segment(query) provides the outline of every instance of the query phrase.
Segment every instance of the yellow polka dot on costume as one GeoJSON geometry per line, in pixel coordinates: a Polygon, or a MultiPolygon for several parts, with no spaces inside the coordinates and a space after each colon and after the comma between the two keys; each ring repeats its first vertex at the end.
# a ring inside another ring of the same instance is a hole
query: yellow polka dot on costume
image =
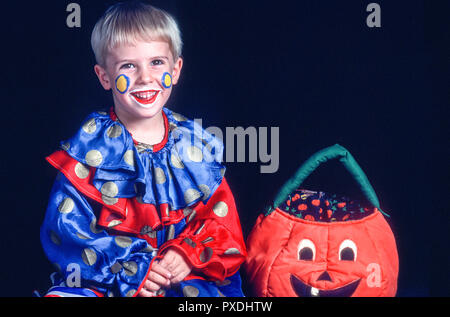
{"type": "Polygon", "coordinates": [[[201,149],[195,146],[191,146],[187,148],[187,155],[188,157],[191,161],[199,163],[200,162],[203,160],[203,154],[201,149]]]}
{"type": "Polygon", "coordinates": [[[102,163],[103,159],[102,154],[97,150],[92,150],[88,152],[87,151],[85,158],[87,164],[92,167],[97,167],[102,163]]]}
{"type": "Polygon", "coordinates": [[[137,272],[138,271],[138,267],[137,263],[133,261],[128,261],[130,262],[123,262],[123,267],[126,275],[130,276],[134,276],[137,272]]]}
{"type": "Polygon", "coordinates": [[[127,76],[123,75],[119,75],[116,79],[116,88],[119,92],[123,94],[124,93],[128,90],[129,86],[129,81],[127,76]]]}
{"type": "Polygon", "coordinates": [[[126,236],[116,236],[114,240],[117,245],[122,248],[126,248],[130,246],[132,243],[132,239],[130,237],[126,236]]]}
{"type": "Polygon", "coordinates": [[[124,155],[123,158],[126,164],[132,167],[134,167],[134,152],[131,150],[127,150],[124,155]]]}
{"type": "Polygon", "coordinates": [[[186,203],[189,204],[193,202],[198,199],[201,195],[198,191],[192,188],[188,189],[184,192],[184,198],[186,203]]]}
{"type": "Polygon", "coordinates": [[[201,253],[199,257],[200,261],[203,263],[209,262],[212,257],[213,253],[213,251],[210,247],[206,247],[201,253]]]}
{"type": "Polygon", "coordinates": [[[174,153],[172,153],[170,159],[171,162],[174,167],[178,169],[183,169],[184,167],[184,165],[182,161],[178,155],[174,153]]]}
{"type": "Polygon", "coordinates": [[[74,169],[75,173],[76,174],[78,178],[82,179],[86,179],[89,175],[90,172],[88,168],[83,164],[79,162],[75,165],[74,169]]]}
{"type": "Polygon", "coordinates": [[[228,212],[228,206],[225,202],[221,201],[218,201],[213,207],[213,211],[215,215],[222,218],[226,216],[227,216],[228,212]]]}
{"type": "Polygon", "coordinates": [[[227,249],[224,253],[226,255],[235,255],[240,254],[239,250],[235,248],[231,248],[227,249]]]}
{"type": "Polygon", "coordinates": [[[109,228],[112,228],[117,226],[123,223],[121,222],[123,221],[117,220],[113,220],[107,224],[108,229],[109,228]]]}
{"type": "Polygon", "coordinates": [[[82,259],[85,264],[89,266],[90,266],[94,265],[97,260],[97,255],[95,251],[93,249],[89,248],[85,248],[82,252],[82,259]]]}
{"type": "Polygon", "coordinates": [[[126,294],[125,296],[128,297],[133,297],[135,295],[136,291],[135,289],[130,289],[126,294]]]}
{"type": "Polygon", "coordinates": [[[112,198],[116,196],[117,195],[119,191],[118,187],[114,182],[110,181],[103,184],[100,191],[104,195],[112,198]]]}
{"type": "Polygon", "coordinates": [[[175,227],[174,225],[170,225],[169,230],[168,228],[166,240],[167,241],[174,239],[175,235],[175,227]]]}
{"type": "Polygon", "coordinates": [[[61,239],[55,232],[51,230],[50,233],[50,238],[52,242],[56,245],[61,245],[61,239]]]}
{"type": "Polygon", "coordinates": [[[188,285],[184,287],[182,291],[185,298],[186,297],[198,297],[199,295],[199,291],[196,287],[189,285],[188,285]]]}
{"type": "Polygon", "coordinates": [[[89,134],[93,134],[96,130],[97,126],[96,127],[96,122],[95,118],[93,118],[84,123],[84,125],[82,127],[83,131],[89,134]]]}
{"type": "Polygon", "coordinates": [[[211,190],[210,189],[207,185],[203,184],[202,184],[198,186],[201,191],[203,194],[202,202],[203,201],[204,201],[208,199],[211,194],[211,190]]]}
{"type": "Polygon", "coordinates": [[[110,197],[103,194],[102,195],[102,200],[105,204],[110,206],[114,205],[118,202],[118,198],[110,197]]]}
{"type": "Polygon", "coordinates": [[[158,167],[154,169],[154,176],[157,184],[164,184],[166,181],[166,176],[163,169],[158,167]]]}
{"type": "Polygon", "coordinates": [[[71,198],[67,197],[58,205],[58,210],[63,214],[67,214],[71,212],[74,208],[75,204],[73,200],[71,198]]]}
{"type": "Polygon", "coordinates": [[[122,133],[122,129],[118,124],[114,124],[107,129],[107,133],[108,137],[112,138],[116,138],[120,136],[122,133]]]}
{"type": "Polygon", "coordinates": [[[95,218],[91,221],[90,225],[90,229],[92,233],[97,234],[102,232],[104,230],[97,227],[97,219],[95,218]]]}

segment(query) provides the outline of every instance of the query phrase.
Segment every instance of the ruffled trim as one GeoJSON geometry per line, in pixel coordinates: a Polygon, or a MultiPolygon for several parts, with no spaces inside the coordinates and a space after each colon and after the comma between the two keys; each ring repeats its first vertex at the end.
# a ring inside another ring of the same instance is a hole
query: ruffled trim
{"type": "MultiPolygon", "coordinates": [[[[92,197],[112,210],[121,211],[116,215],[124,219],[126,215],[124,201],[131,197],[140,204],[150,204],[158,207],[163,206],[165,211],[161,217],[161,210],[157,211],[159,220],[155,219],[155,227],[157,222],[163,223],[182,218],[180,212],[172,213],[194,205],[200,201],[207,202],[222,181],[225,169],[221,163],[223,151],[223,143],[204,130],[195,122],[164,108],[163,113],[167,133],[163,145],[158,147],[142,147],[133,140],[132,136],[118,120],[114,120],[107,112],[95,112],[88,116],[79,131],[70,139],[61,143],[61,148],[75,161],[70,168],[74,171],[76,166],[80,175],[89,174],[89,178],[83,180],[84,189],[89,188],[92,197]]],[[[58,163],[50,162],[57,168],[58,163]]]]}

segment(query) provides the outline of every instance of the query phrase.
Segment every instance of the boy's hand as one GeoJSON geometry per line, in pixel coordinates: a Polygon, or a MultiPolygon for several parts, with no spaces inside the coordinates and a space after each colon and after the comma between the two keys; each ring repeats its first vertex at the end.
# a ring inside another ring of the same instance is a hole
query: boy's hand
{"type": "Polygon", "coordinates": [[[167,252],[164,254],[163,258],[160,262],[160,265],[171,273],[172,277],[168,279],[170,279],[170,284],[176,284],[182,281],[190,274],[192,270],[192,266],[186,261],[183,255],[179,253],[176,249],[169,248],[167,252]]]}
{"type": "Polygon", "coordinates": [[[150,272],[138,296],[143,297],[152,297],[156,296],[156,292],[161,288],[170,286],[170,280],[173,276],[166,268],[159,263],[160,262],[155,261],[152,265],[150,272]]]}

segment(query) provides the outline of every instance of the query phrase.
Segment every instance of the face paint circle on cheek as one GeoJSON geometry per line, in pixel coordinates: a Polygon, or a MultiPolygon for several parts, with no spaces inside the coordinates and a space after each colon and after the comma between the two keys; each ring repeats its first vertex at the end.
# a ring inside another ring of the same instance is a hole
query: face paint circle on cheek
{"type": "Polygon", "coordinates": [[[115,81],[116,89],[119,93],[124,94],[128,91],[130,84],[130,79],[126,75],[122,74],[118,76],[115,81]]]}
{"type": "Polygon", "coordinates": [[[162,86],[167,89],[169,89],[172,85],[172,77],[169,72],[165,72],[162,77],[162,86]]]}

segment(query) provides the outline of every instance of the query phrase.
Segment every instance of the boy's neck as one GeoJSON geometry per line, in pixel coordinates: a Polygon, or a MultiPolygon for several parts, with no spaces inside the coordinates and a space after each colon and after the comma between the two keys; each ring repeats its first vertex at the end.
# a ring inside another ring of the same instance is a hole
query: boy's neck
{"type": "Polygon", "coordinates": [[[154,116],[150,118],[138,118],[131,116],[127,113],[123,113],[119,111],[115,110],[116,115],[120,121],[132,135],[134,140],[143,143],[151,145],[158,144],[163,141],[165,133],[165,128],[162,110],[154,116]]]}

